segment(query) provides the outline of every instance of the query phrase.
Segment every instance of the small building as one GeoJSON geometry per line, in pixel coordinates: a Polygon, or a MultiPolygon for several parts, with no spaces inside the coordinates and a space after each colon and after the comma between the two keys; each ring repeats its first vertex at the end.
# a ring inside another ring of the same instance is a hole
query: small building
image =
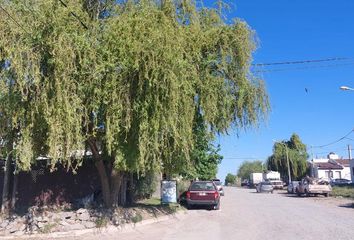
{"type": "Polygon", "coordinates": [[[350,169],[351,181],[354,182],[354,159],[350,159],[350,169]]]}
{"type": "MultiPolygon", "coordinates": [[[[312,169],[312,175],[317,178],[323,178],[328,180],[332,179],[336,179],[340,178],[345,179],[352,180],[353,176],[351,172],[350,162],[349,159],[345,159],[341,158],[336,154],[332,152],[328,154],[327,158],[313,158],[310,164],[312,169]]],[[[353,166],[354,168],[354,164],[353,162],[353,166]]]]}

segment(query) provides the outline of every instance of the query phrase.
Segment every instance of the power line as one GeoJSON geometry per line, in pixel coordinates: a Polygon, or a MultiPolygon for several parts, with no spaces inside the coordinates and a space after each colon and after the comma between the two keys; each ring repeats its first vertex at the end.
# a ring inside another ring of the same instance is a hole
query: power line
{"type": "Polygon", "coordinates": [[[338,64],[325,65],[313,66],[299,67],[291,68],[284,68],[274,69],[270,69],[258,70],[252,72],[254,73],[259,73],[276,72],[296,70],[304,70],[308,69],[323,68],[339,67],[344,66],[349,66],[354,65],[354,62],[351,63],[342,64],[338,64]]]}
{"type": "Polygon", "coordinates": [[[24,31],[28,34],[29,34],[25,28],[13,17],[11,15],[5,8],[0,5],[0,9],[4,12],[5,12],[8,17],[18,26],[24,31]]]}
{"type": "Polygon", "coordinates": [[[337,61],[350,60],[350,58],[346,58],[342,57],[338,58],[339,57],[335,58],[331,58],[321,59],[309,60],[291,61],[280,62],[262,63],[255,63],[250,65],[253,66],[257,67],[261,66],[265,66],[280,65],[300,64],[311,63],[326,62],[333,61],[337,61]]]}
{"type": "MultiPolygon", "coordinates": [[[[77,16],[74,12],[70,11],[71,15],[75,17],[86,30],[88,29],[87,25],[81,20],[79,16],[77,16]]],[[[61,0],[58,1],[66,8],[68,8],[68,6],[61,0]]]]}
{"type": "Polygon", "coordinates": [[[309,148],[321,148],[329,146],[339,142],[345,139],[351,134],[353,133],[354,129],[351,130],[351,131],[344,136],[335,141],[331,142],[330,143],[318,146],[312,146],[309,148]]]}

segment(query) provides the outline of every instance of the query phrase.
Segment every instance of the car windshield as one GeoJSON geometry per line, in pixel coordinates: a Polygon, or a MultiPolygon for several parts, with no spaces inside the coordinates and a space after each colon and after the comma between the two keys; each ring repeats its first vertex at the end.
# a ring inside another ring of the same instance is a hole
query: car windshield
{"type": "Polygon", "coordinates": [[[191,189],[192,191],[205,190],[215,190],[214,184],[211,182],[196,182],[192,184],[191,189]]]}
{"type": "Polygon", "coordinates": [[[222,185],[221,184],[221,182],[219,181],[214,181],[214,183],[218,186],[222,185]]]}

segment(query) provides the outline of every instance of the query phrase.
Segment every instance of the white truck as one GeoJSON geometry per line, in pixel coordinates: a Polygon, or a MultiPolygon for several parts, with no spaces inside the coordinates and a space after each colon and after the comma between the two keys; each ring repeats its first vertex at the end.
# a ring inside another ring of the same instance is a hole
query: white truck
{"type": "Polygon", "coordinates": [[[332,190],[331,186],[329,185],[328,181],[321,179],[311,178],[307,177],[303,179],[302,180],[296,188],[296,191],[299,197],[303,194],[306,196],[315,195],[315,196],[321,194],[327,197],[329,196],[329,194],[332,190]]]}
{"type": "Polygon", "coordinates": [[[264,173],[263,174],[263,179],[266,181],[268,181],[272,183],[274,189],[283,189],[284,185],[283,181],[280,178],[280,173],[276,171],[268,171],[264,173]]]}
{"type": "Polygon", "coordinates": [[[254,187],[259,184],[259,183],[263,181],[263,174],[261,173],[251,173],[250,176],[250,187],[254,187]]]}

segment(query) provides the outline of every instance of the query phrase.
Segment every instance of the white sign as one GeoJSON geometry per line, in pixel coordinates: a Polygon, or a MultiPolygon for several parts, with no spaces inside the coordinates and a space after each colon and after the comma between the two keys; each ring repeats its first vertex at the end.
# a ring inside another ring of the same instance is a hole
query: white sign
{"type": "Polygon", "coordinates": [[[161,183],[161,203],[177,203],[177,181],[173,180],[162,180],[161,183]]]}

